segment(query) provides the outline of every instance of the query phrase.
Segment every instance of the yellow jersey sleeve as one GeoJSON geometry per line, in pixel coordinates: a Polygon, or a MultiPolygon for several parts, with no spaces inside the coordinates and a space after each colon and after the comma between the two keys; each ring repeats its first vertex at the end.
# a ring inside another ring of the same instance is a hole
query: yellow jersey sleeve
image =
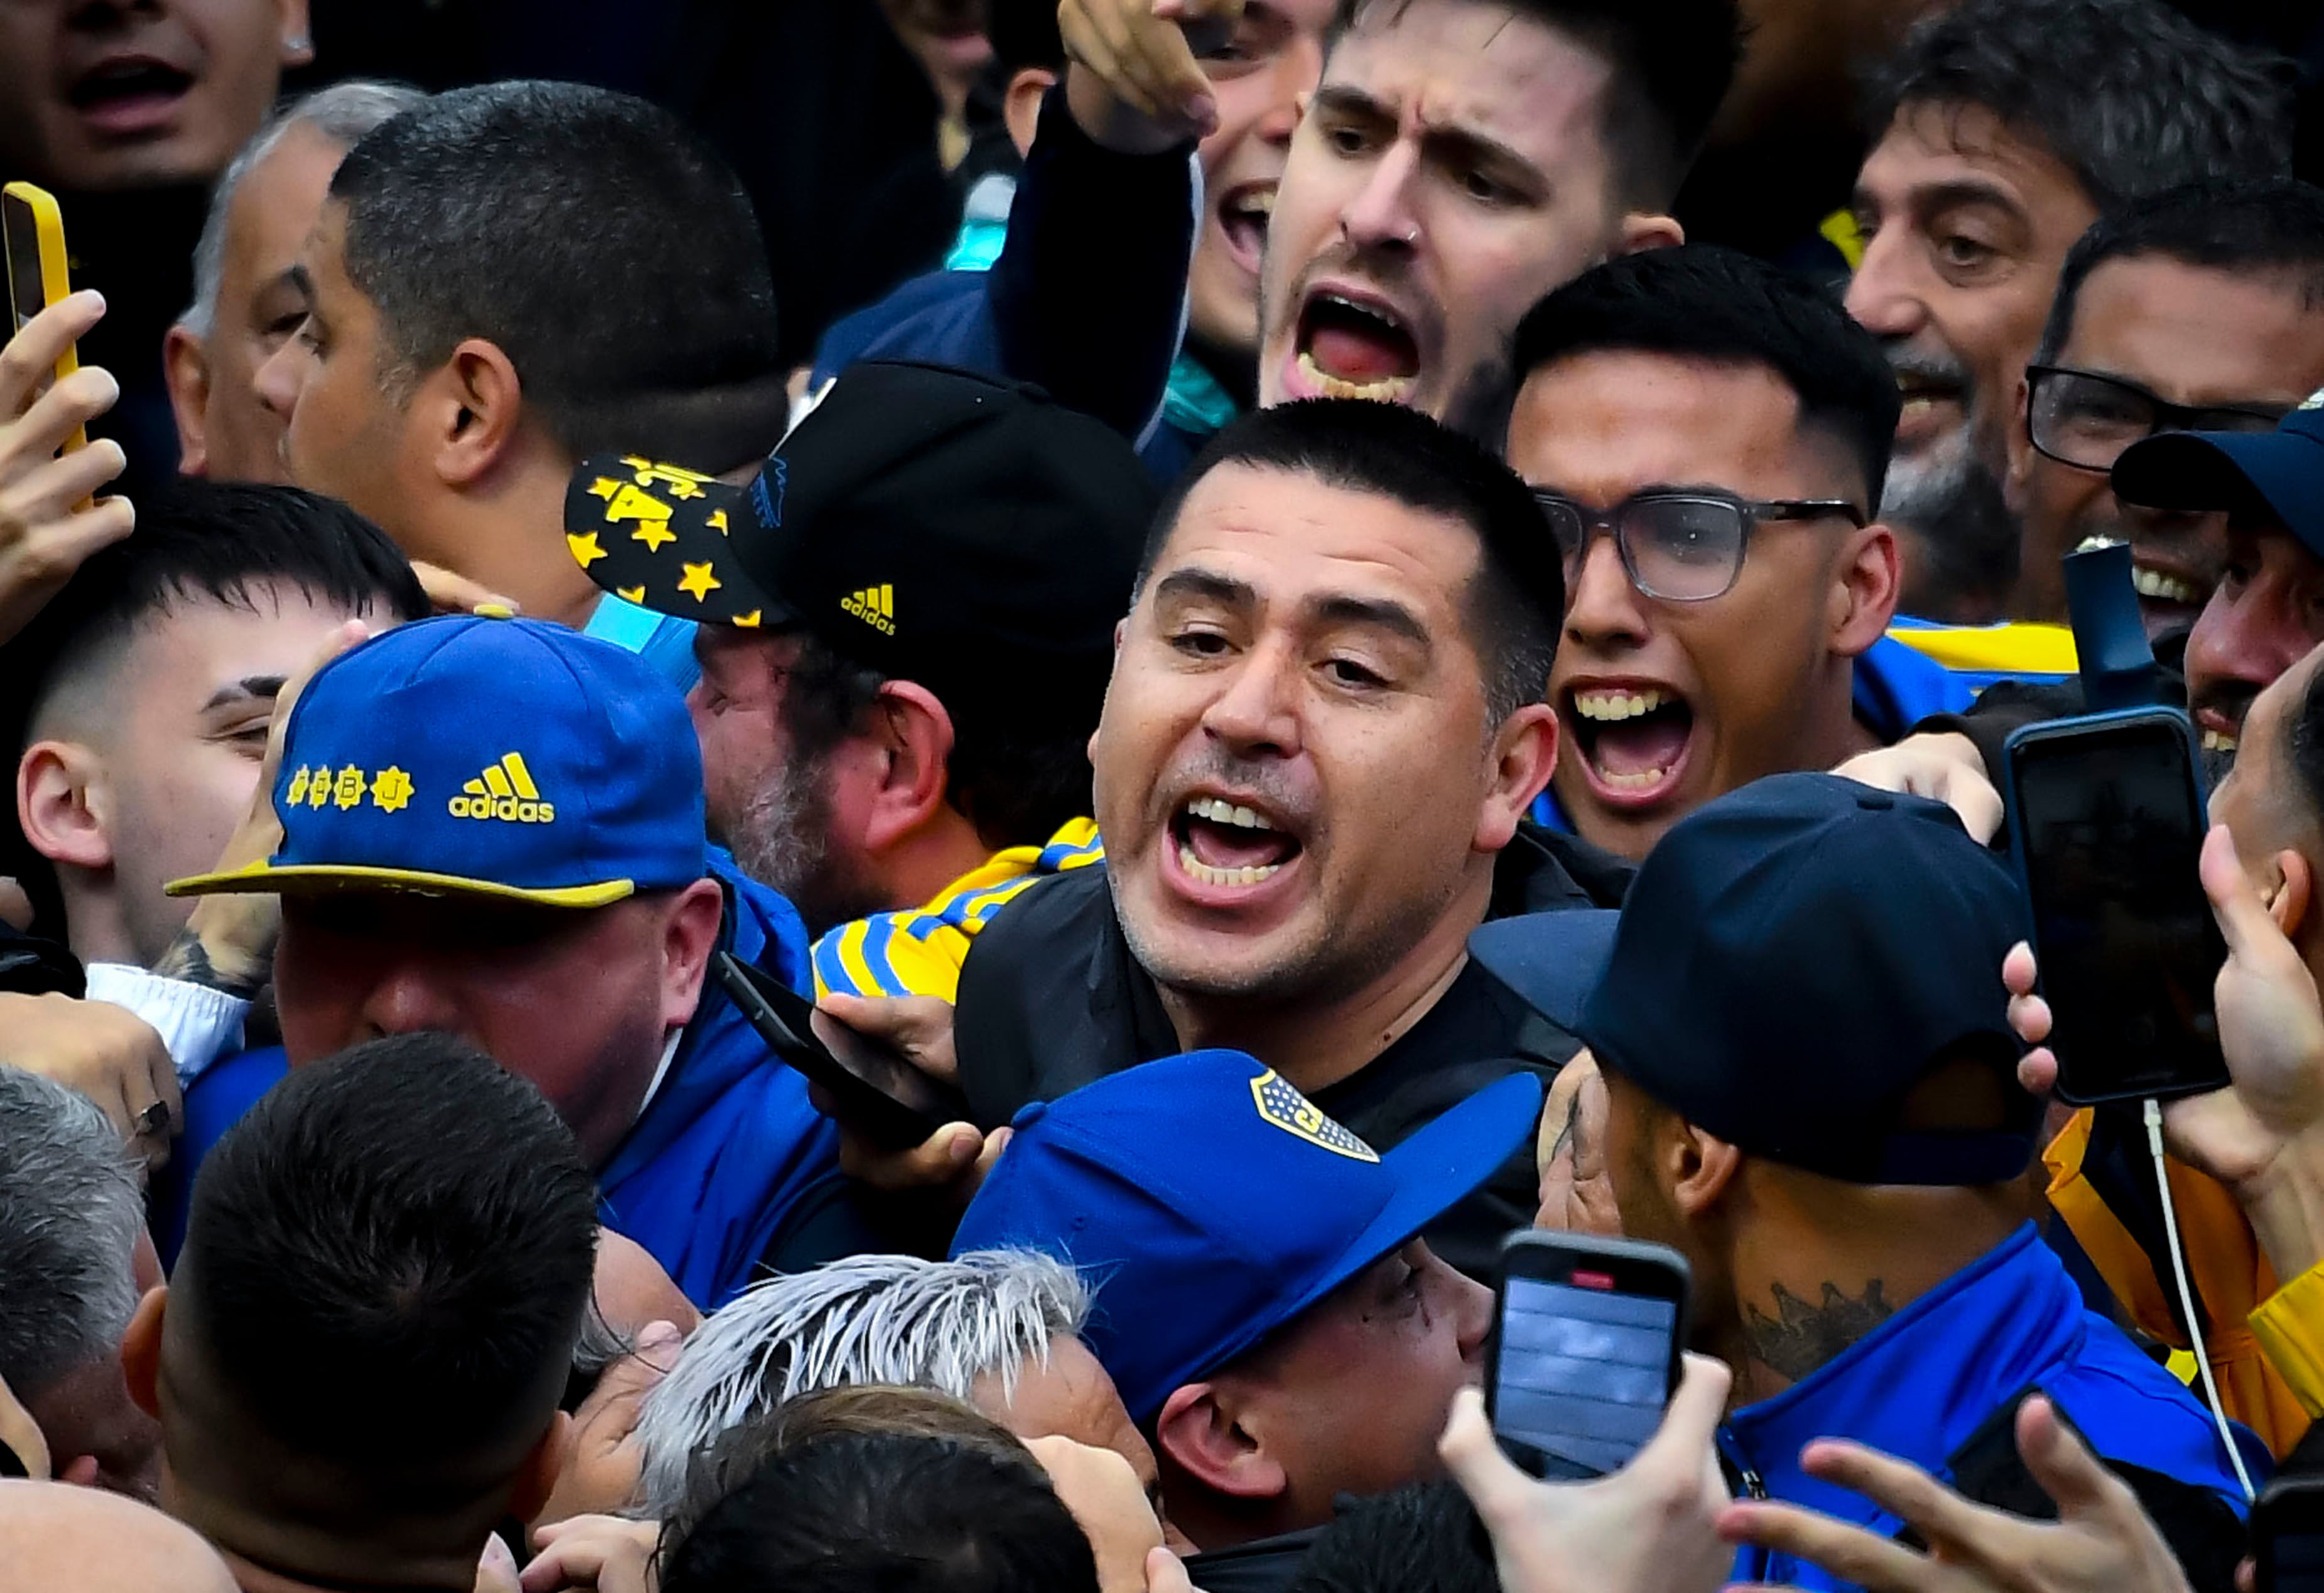
{"type": "Polygon", "coordinates": [[[2249,1314],[2249,1324],[2271,1364],[2310,1417],[2324,1417],[2324,1263],[2320,1263],[2278,1289],[2249,1314]]]}

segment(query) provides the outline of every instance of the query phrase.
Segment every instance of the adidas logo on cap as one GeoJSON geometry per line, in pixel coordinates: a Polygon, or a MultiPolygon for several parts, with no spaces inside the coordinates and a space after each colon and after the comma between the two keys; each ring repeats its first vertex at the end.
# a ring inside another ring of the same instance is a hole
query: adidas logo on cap
{"type": "Polygon", "coordinates": [[[843,611],[867,622],[884,634],[893,636],[895,632],[892,585],[884,584],[878,586],[861,589],[843,600],[840,605],[843,611]]]}
{"type": "Polygon", "coordinates": [[[463,792],[451,797],[447,806],[451,817],[530,824],[553,823],[556,815],[552,804],[542,800],[521,754],[512,751],[464,784],[463,792]]]}

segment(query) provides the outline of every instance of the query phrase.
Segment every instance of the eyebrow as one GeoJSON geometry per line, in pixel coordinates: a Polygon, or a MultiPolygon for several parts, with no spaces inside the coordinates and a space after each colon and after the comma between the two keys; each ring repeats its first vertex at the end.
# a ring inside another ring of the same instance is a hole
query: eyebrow
{"type": "MultiPolygon", "coordinates": [[[[2005,186],[1986,178],[1963,177],[1909,189],[1905,197],[1907,208],[1925,215],[1964,205],[1987,205],[2021,214],[2026,208],[2005,186]]],[[[1879,208],[1868,190],[1858,187],[1851,196],[1851,208],[1859,213],[1879,208]]]]}
{"type": "MultiPolygon", "coordinates": [[[[1474,164],[1487,162],[1511,165],[1540,182],[1548,180],[1536,163],[1511,146],[1471,127],[1448,124],[1424,124],[1421,143],[1438,156],[1464,157],[1474,164]]],[[[1318,88],[1313,100],[1316,106],[1345,115],[1392,123],[1397,120],[1387,104],[1351,85],[1327,85],[1318,88]]]]}
{"type": "Polygon", "coordinates": [[[262,675],[243,677],[221,686],[203,705],[203,713],[243,701],[270,699],[279,696],[286,679],[283,675],[262,675]]]}
{"type": "Polygon", "coordinates": [[[312,275],[303,263],[293,262],[284,273],[284,277],[303,294],[311,300],[314,295],[314,284],[312,275]]]}
{"type": "MultiPolygon", "coordinates": [[[[1393,600],[1334,594],[1306,599],[1301,606],[1301,616],[1309,622],[1339,626],[1364,626],[1391,632],[1425,649],[1434,645],[1430,631],[1410,608],[1393,600]]],[[[1157,603],[1175,599],[1206,600],[1226,605],[1247,607],[1258,602],[1258,593],[1249,583],[1197,567],[1175,571],[1156,584],[1157,603]]]]}

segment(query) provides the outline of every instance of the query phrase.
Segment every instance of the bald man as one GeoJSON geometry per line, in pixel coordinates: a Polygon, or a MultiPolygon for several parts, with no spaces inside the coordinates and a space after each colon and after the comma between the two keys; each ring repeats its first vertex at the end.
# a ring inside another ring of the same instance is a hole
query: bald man
{"type": "Polygon", "coordinates": [[[0,1480],[0,1593],[236,1593],[236,1586],[222,1559],[195,1532],[154,1509],[117,1495],[52,1481],[0,1480]]]}

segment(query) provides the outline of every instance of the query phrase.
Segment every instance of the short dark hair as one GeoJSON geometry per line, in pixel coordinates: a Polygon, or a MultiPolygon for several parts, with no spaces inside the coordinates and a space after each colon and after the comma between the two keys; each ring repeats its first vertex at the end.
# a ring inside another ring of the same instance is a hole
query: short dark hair
{"type": "MultiPolygon", "coordinates": [[[[256,591],[269,585],[296,586],[319,601],[387,621],[426,618],[430,606],[409,562],[385,533],[341,502],[292,487],[174,477],[138,493],[135,533],[89,556],[23,632],[0,649],[0,676],[14,685],[0,726],[12,765],[27,745],[42,712],[67,685],[108,668],[125,642],[161,616],[189,602],[208,602],[255,612],[256,591]]],[[[61,936],[62,907],[52,865],[24,843],[11,803],[8,824],[0,824],[0,872],[18,877],[33,904],[37,929],[61,936]]]]}
{"type": "MultiPolygon", "coordinates": [[[[1092,772],[1086,749],[1102,705],[1104,673],[1092,667],[1080,710],[1061,704],[1043,714],[1029,714],[1006,694],[948,690],[942,699],[954,735],[945,763],[945,801],[971,823],[982,842],[996,849],[1045,843],[1063,826],[1092,811],[1092,772]]],[[[780,712],[792,761],[802,766],[835,748],[862,725],[888,677],[844,657],[810,632],[798,631],[799,649],[786,672],[780,712]]],[[[1054,696],[1069,697],[1059,678],[1054,696]]]]}
{"type": "Polygon", "coordinates": [[[2288,178],[2246,181],[2213,181],[2182,185],[2103,216],[2080,237],[2067,254],[2034,363],[2054,364],[2070,336],[2081,287],[2094,270],[2110,261],[2150,255],[2241,275],[2278,277],[2301,296],[2305,310],[2324,309],[2324,189],[2288,178]]]}
{"type": "Polygon", "coordinates": [[[346,272],[379,312],[391,382],[438,368],[465,337],[487,338],[507,354],[549,434],[574,458],[602,450],[636,451],[719,471],[762,456],[779,437],[788,411],[771,274],[749,199],[732,169],[670,113],[634,97],[582,85],[517,80],[453,90],[399,115],[357,143],[334,174],[330,194],[346,204],[346,272]]]}
{"type": "Polygon", "coordinates": [[[1519,323],[1512,370],[1520,383],[1529,373],[1562,359],[1600,351],[1635,351],[1763,366],[1775,371],[1799,399],[1801,426],[1827,431],[1842,442],[1862,468],[1871,513],[1879,503],[1901,405],[1895,379],[1877,341],[1827,290],[1804,278],[1724,246],[1692,244],[1628,254],[1597,266],[1545,296],[1519,323]]]}
{"type": "Polygon", "coordinates": [[[1054,0],[989,0],[986,34],[992,50],[994,69],[1006,75],[1032,68],[1063,72],[1067,58],[1057,20],[1057,6],[1054,0]]]}
{"type": "Polygon", "coordinates": [[[1316,1535],[1287,1588],[1286,1593],[1498,1593],[1499,1585],[1490,1538],[1466,1496],[1454,1482],[1443,1480],[1407,1487],[1351,1505],[1316,1535]]]}
{"type": "Polygon", "coordinates": [[[665,1525],[665,1538],[674,1543],[715,1507],[716,1504],[780,1456],[841,1434],[878,1432],[943,1439],[1006,1459],[1023,1459],[1029,1453],[1021,1440],[963,1400],[934,1388],[859,1383],[820,1389],[788,1399],[726,1431],[687,1459],[685,1492],[665,1525]]]}
{"type": "Polygon", "coordinates": [[[663,1593],[752,1593],[778,1587],[788,1593],[1096,1593],[1097,1573],[1090,1543],[1033,1459],[1005,1459],[984,1445],[887,1432],[834,1435],[779,1455],[710,1511],[663,1555],[663,1593]]]}
{"type": "Polygon", "coordinates": [[[1866,124],[1877,136],[1901,111],[1920,106],[1981,106],[2014,131],[2032,135],[2071,171],[2100,213],[2162,189],[2200,180],[2289,175],[2293,126],[2291,70],[2280,57],[2235,45],[2154,0],[1965,0],[1920,23],[1870,80],[1866,124]]]}
{"type": "MultiPolygon", "coordinates": [[[[1492,0],[1497,8],[1568,35],[1606,59],[1613,69],[1602,123],[1620,195],[1632,208],[1661,209],[1673,203],[1704,141],[1742,58],[1744,30],[1736,0],[1492,0]]],[[[1330,35],[1335,41],[1376,4],[1405,8],[1412,0],[1340,0],[1330,35]]]]}
{"type": "Polygon", "coordinates": [[[1545,700],[1565,599],[1562,560],[1542,511],[1526,483],[1499,459],[1464,436],[1406,406],[1350,399],[1307,399],[1259,410],[1238,419],[1216,434],[1171,486],[1159,509],[1140,564],[1137,590],[1141,592],[1195,484],[1218,467],[1241,465],[1306,475],[1332,487],[1388,498],[1411,509],[1452,518],[1470,529],[1480,541],[1480,567],[1464,599],[1469,632],[1484,676],[1488,721],[1496,727],[1522,708],[1545,700]]]}
{"type": "Polygon", "coordinates": [[[444,1461],[487,1453],[548,1424],[558,1405],[591,1294],[597,1223],[595,1182],[570,1132],[535,1088],[457,1040],[430,1032],[372,1041],[290,1073],[220,1139],[196,1176],[171,1313],[184,1313],[206,1375],[256,1430],[317,1465],[364,1481],[367,1502],[387,1515],[443,1507],[444,1461]]]}
{"type": "Polygon", "coordinates": [[[2310,679],[2306,694],[2286,726],[2288,757],[2298,787],[2294,799],[2320,830],[2324,830],[2324,669],[2319,669],[2310,679]]]}

